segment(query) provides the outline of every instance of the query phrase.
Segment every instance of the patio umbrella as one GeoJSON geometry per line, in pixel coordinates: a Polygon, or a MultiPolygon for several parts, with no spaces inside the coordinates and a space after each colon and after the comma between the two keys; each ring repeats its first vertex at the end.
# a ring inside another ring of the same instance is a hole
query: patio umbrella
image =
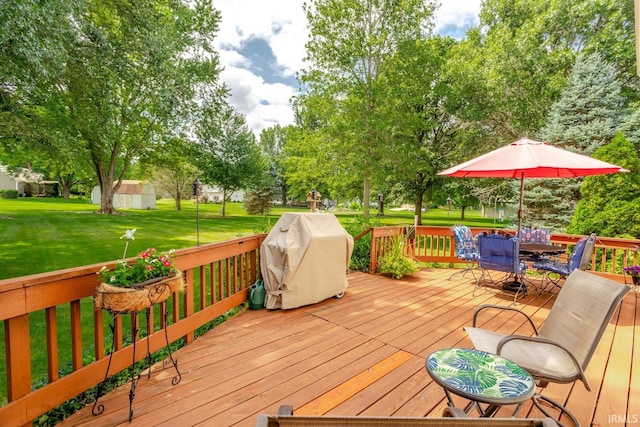
{"type": "Polygon", "coordinates": [[[438,175],[457,177],[494,178],[520,178],[520,191],[518,215],[518,233],[521,227],[524,185],[524,178],[571,178],[629,171],[620,167],[594,158],[555,147],[543,142],[523,138],[515,142],[438,173],[438,175]]]}

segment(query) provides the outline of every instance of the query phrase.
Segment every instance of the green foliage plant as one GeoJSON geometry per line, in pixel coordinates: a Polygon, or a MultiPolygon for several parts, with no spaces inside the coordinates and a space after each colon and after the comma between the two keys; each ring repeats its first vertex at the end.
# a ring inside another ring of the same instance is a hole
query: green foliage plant
{"type": "Polygon", "coordinates": [[[382,257],[378,261],[378,269],[380,273],[389,275],[394,278],[399,279],[406,275],[410,275],[415,273],[419,270],[417,262],[410,257],[404,254],[405,239],[403,234],[399,234],[388,241],[385,246],[385,250],[382,257]]]}
{"type": "Polygon", "coordinates": [[[20,193],[16,190],[14,190],[0,189],[0,198],[11,199],[17,199],[20,193]]]}
{"type": "Polygon", "coordinates": [[[149,248],[141,252],[133,263],[128,263],[125,259],[129,241],[134,239],[134,234],[137,229],[129,229],[121,238],[127,239],[122,260],[118,262],[114,268],[108,270],[105,265],[97,274],[102,282],[110,285],[122,287],[129,287],[152,279],[170,276],[178,272],[172,259],[175,250],[165,251],[159,251],[154,248],[149,248]]]}

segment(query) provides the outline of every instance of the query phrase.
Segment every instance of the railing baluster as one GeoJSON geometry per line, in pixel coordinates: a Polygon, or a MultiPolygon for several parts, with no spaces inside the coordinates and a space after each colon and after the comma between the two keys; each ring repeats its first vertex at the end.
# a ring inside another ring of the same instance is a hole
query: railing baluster
{"type": "Polygon", "coordinates": [[[57,312],[56,307],[51,307],[46,309],[46,324],[47,346],[47,356],[48,376],[49,382],[53,382],[59,378],[58,342],[57,335],[57,318],[56,316],[57,312]]]}

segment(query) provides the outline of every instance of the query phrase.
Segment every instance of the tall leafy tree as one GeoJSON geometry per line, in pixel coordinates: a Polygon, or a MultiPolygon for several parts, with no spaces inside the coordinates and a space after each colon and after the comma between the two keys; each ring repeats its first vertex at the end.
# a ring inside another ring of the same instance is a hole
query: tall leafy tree
{"type": "Polygon", "coordinates": [[[253,187],[264,187],[265,162],[262,156],[254,135],[247,125],[243,116],[238,113],[230,106],[226,106],[221,109],[205,109],[205,113],[197,125],[196,130],[197,139],[194,145],[194,155],[197,165],[203,174],[201,182],[220,187],[223,192],[222,216],[226,216],[226,202],[235,191],[242,189],[247,190],[253,187]]]}
{"type": "MultiPolygon", "coordinates": [[[[21,94],[18,103],[23,107],[34,105],[46,110],[49,117],[55,118],[49,131],[74,136],[70,138],[50,138],[49,142],[63,144],[79,154],[93,170],[101,189],[101,213],[114,213],[113,197],[132,162],[146,149],[163,146],[161,135],[171,133],[176,124],[184,121],[191,110],[198,107],[198,90],[214,87],[223,92],[217,81],[219,72],[217,55],[212,46],[220,16],[209,0],[185,3],[168,0],[147,0],[136,2],[80,0],[68,3],[62,0],[51,0],[44,9],[53,11],[44,18],[38,16],[42,8],[35,2],[16,2],[5,15],[9,21],[6,26],[17,28],[26,27],[37,34],[44,35],[53,26],[52,38],[37,37],[33,46],[30,38],[2,39],[3,46],[10,46],[10,62],[2,70],[3,86],[10,95],[21,94]],[[36,56],[41,45],[52,60],[32,61],[27,58],[28,52],[36,56]]],[[[29,134],[19,138],[21,143],[30,144],[29,134]]],[[[32,121],[22,121],[32,128],[36,126],[32,121]]]]}
{"type": "Polygon", "coordinates": [[[604,236],[640,239],[640,160],[632,143],[621,134],[617,134],[609,144],[598,148],[592,155],[597,158],[626,168],[630,172],[611,175],[586,177],[580,189],[581,197],[567,230],[568,233],[583,234],[595,233],[604,236]]]}
{"type": "Polygon", "coordinates": [[[387,149],[379,164],[384,173],[385,181],[400,189],[406,198],[414,203],[417,223],[421,224],[423,201],[425,194],[430,195],[432,188],[441,185],[445,180],[436,174],[448,166],[447,156],[457,147],[456,133],[462,131],[465,121],[456,116],[455,88],[448,72],[448,59],[452,54],[454,40],[449,38],[431,37],[400,44],[396,54],[384,68],[380,79],[381,123],[389,130],[384,132],[387,149]]]}
{"type": "Polygon", "coordinates": [[[176,136],[169,136],[169,140],[164,143],[161,150],[148,150],[141,159],[141,166],[143,177],[153,182],[156,187],[164,193],[169,194],[174,200],[176,210],[181,210],[181,203],[182,199],[187,199],[192,195],[194,182],[197,178],[200,172],[197,167],[193,165],[192,159],[189,155],[189,144],[187,138],[176,136]]]}
{"type": "Polygon", "coordinates": [[[269,171],[274,183],[274,188],[280,196],[281,206],[286,206],[288,197],[288,187],[286,179],[286,170],[285,165],[286,155],[284,150],[287,140],[287,133],[292,127],[283,127],[278,125],[269,128],[263,129],[260,134],[259,145],[269,164],[269,171]]]}
{"type": "Polygon", "coordinates": [[[399,43],[408,40],[415,40],[430,30],[435,3],[431,1],[411,0],[400,2],[392,0],[310,0],[303,5],[309,23],[310,39],[306,45],[309,67],[301,72],[300,76],[306,93],[299,101],[304,103],[314,96],[332,100],[335,111],[328,125],[329,129],[321,131],[330,135],[325,141],[328,150],[334,153],[337,169],[358,177],[363,184],[362,195],[365,217],[369,214],[371,178],[380,159],[385,155],[385,140],[379,118],[380,101],[378,80],[385,63],[394,55],[399,43]]]}

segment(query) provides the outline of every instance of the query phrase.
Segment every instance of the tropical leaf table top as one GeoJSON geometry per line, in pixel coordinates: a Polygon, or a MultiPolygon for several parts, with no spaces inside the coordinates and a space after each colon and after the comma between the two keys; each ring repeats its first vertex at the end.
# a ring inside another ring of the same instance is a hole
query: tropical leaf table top
{"type": "Polygon", "coordinates": [[[478,350],[449,348],[436,351],[430,354],[426,361],[426,368],[429,374],[437,383],[450,392],[474,401],[499,405],[519,403],[532,397],[535,390],[535,384],[529,373],[517,364],[497,355],[478,350]]]}

